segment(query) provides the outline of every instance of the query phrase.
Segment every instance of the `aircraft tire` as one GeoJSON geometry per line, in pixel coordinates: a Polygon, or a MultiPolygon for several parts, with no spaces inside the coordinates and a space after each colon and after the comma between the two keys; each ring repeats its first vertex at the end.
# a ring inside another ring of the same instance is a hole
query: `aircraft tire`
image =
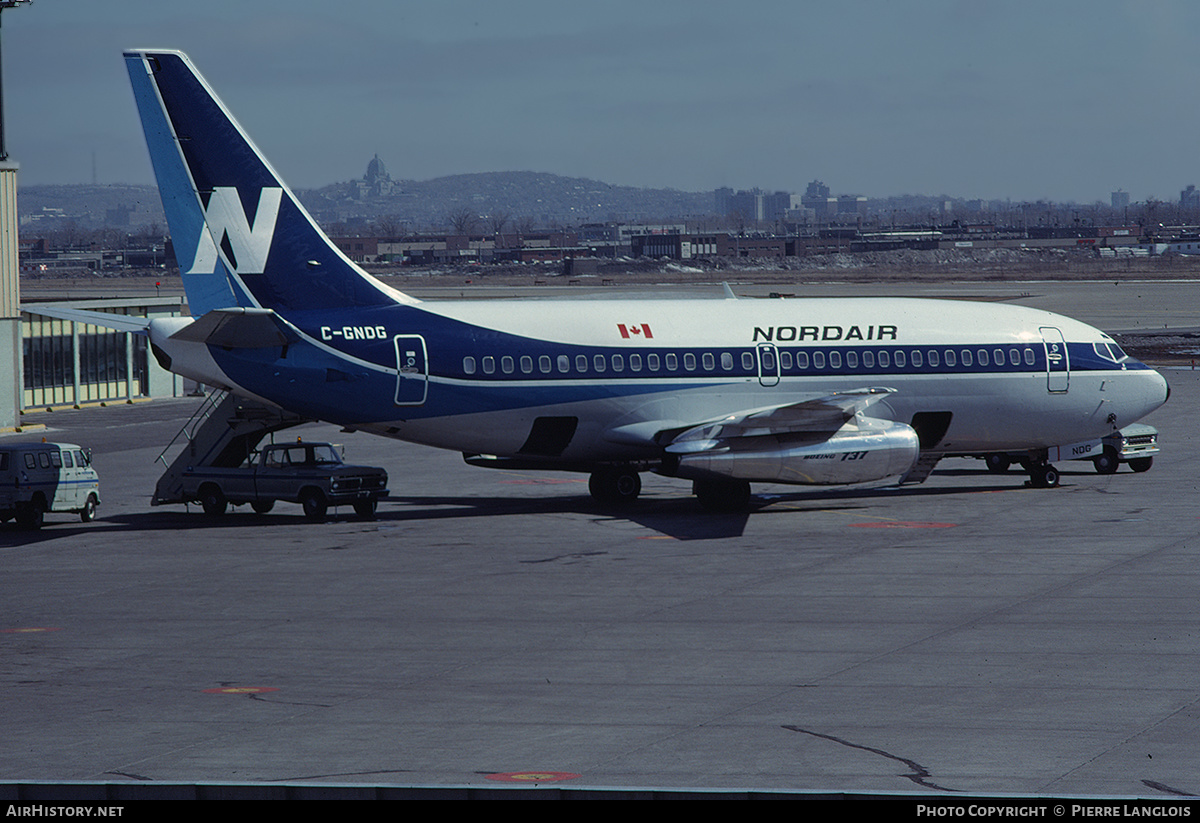
{"type": "Polygon", "coordinates": [[[1096,457],[1092,461],[1097,472],[1101,474],[1113,474],[1119,469],[1120,462],[1115,450],[1111,447],[1106,446],[1102,454],[1096,457]]]}
{"type": "Polygon", "coordinates": [[[589,494],[598,502],[609,504],[630,504],[637,500],[641,490],[641,482],[639,473],[631,469],[618,468],[598,470],[589,476],[589,494]]]}
{"type": "Polygon", "coordinates": [[[325,496],[319,489],[307,489],[302,492],[300,500],[306,518],[313,522],[321,522],[325,521],[328,505],[325,496]]]}
{"type": "Polygon", "coordinates": [[[1134,472],[1145,472],[1149,470],[1153,463],[1153,457],[1145,457],[1143,458],[1136,458],[1129,461],[1129,465],[1134,472]]]}
{"type": "Polygon", "coordinates": [[[693,482],[693,490],[702,508],[708,511],[726,513],[743,511],[748,507],[751,495],[750,482],[737,480],[698,480],[693,482]]]}
{"type": "Polygon", "coordinates": [[[97,502],[94,494],[89,494],[84,506],[80,511],[80,518],[83,523],[91,522],[95,519],[97,508],[97,502]]]}
{"type": "Polygon", "coordinates": [[[1006,454],[1002,453],[990,453],[985,456],[985,463],[989,471],[995,473],[1003,473],[1007,472],[1012,462],[1006,454]]]}
{"type": "Polygon", "coordinates": [[[200,501],[202,508],[206,515],[213,516],[218,516],[223,515],[226,511],[228,502],[220,488],[213,484],[208,484],[200,489],[200,501]]]}

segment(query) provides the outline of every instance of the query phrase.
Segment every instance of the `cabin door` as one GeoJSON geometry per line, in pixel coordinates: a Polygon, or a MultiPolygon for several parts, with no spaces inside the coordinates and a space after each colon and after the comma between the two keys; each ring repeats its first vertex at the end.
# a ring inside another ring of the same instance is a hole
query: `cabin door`
{"type": "Polygon", "coordinates": [[[767,343],[760,343],[757,347],[758,375],[759,382],[764,386],[776,386],[780,381],[780,368],[778,352],[775,345],[767,343]]]}
{"type": "Polygon", "coordinates": [[[1066,393],[1069,388],[1069,359],[1066,344],[1060,329],[1052,327],[1042,327],[1040,331],[1043,338],[1045,348],[1047,369],[1047,385],[1048,391],[1056,393],[1066,393]]]}
{"type": "Polygon", "coordinates": [[[422,405],[426,399],[428,380],[428,367],[426,347],[423,337],[416,335],[395,335],[394,340],[397,362],[397,382],[395,400],[395,405],[422,405]]]}

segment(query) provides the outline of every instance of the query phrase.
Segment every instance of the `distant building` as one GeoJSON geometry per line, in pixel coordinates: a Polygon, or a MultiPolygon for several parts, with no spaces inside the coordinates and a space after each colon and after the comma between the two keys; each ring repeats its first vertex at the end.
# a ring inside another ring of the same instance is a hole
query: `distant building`
{"type": "Polygon", "coordinates": [[[1195,211],[1200,209],[1200,192],[1194,185],[1190,185],[1180,193],[1180,205],[1182,209],[1195,211]]]}
{"type": "Polygon", "coordinates": [[[1127,208],[1130,204],[1130,194],[1122,190],[1118,190],[1111,193],[1111,208],[1120,210],[1127,208]]]}

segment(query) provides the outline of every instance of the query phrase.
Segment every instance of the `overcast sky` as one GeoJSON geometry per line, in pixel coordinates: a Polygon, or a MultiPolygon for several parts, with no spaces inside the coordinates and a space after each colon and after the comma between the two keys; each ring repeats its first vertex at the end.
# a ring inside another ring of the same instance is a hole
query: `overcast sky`
{"type": "Polygon", "coordinates": [[[816,177],[838,192],[882,196],[911,193],[990,198],[1107,201],[1110,191],[1123,187],[1136,199],[1174,199],[1188,183],[1200,184],[1196,144],[1200,136],[1200,4],[1192,0],[845,0],[746,0],[738,4],[705,0],[606,0],[439,0],[435,2],[272,0],[39,0],[2,14],[7,145],[24,185],[91,182],[103,182],[153,182],[121,55],[126,47],[164,47],[185,50],[290,185],[309,188],[360,176],[378,152],[394,178],[417,179],[481,171],[543,171],[619,184],[701,191],[723,186],[800,192],[816,177]]]}

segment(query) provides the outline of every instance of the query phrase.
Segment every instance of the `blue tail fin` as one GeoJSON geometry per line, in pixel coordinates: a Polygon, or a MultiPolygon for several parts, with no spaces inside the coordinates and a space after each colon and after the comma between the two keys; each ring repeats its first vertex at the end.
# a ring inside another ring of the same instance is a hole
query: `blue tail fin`
{"type": "Polygon", "coordinates": [[[214,309],[236,306],[269,308],[279,311],[374,306],[410,299],[380,284],[348,260],[320,230],[182,52],[164,50],[149,50],[124,53],[192,315],[198,316],[214,309]]]}

